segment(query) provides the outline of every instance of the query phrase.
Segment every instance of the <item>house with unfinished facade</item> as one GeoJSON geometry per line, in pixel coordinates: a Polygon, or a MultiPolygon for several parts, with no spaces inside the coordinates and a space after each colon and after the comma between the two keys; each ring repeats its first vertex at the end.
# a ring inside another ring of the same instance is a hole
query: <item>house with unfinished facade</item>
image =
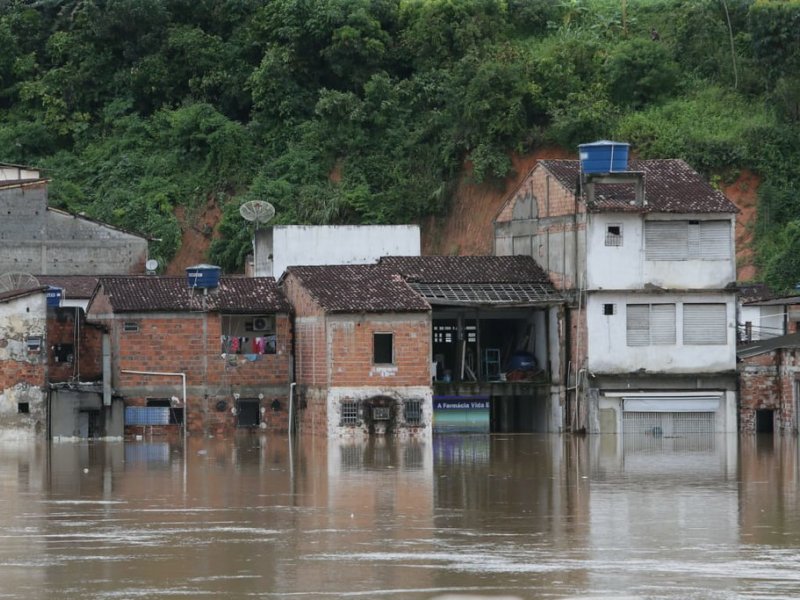
{"type": "Polygon", "coordinates": [[[563,415],[563,299],[531,257],[421,257],[383,257],[376,264],[289,267],[280,283],[295,311],[297,399],[300,428],[330,435],[364,435],[371,434],[426,435],[439,424],[443,431],[561,431],[563,415]]]}
{"type": "Polygon", "coordinates": [[[187,270],[188,277],[136,276],[102,276],[88,307],[88,320],[105,328],[109,341],[107,383],[124,403],[126,432],[135,434],[150,430],[211,434],[229,433],[239,429],[286,431],[288,424],[288,402],[293,363],[290,306],[272,278],[219,277],[219,267],[201,266],[187,270]]]}
{"type": "Polygon", "coordinates": [[[545,270],[555,285],[572,299],[567,319],[571,350],[568,356],[568,428],[575,431],[680,433],[689,431],[736,432],[736,315],[734,229],[737,207],[682,160],[628,160],[628,144],[601,142],[581,146],[581,160],[541,160],[508,198],[495,221],[495,254],[532,256],[545,270]]]}

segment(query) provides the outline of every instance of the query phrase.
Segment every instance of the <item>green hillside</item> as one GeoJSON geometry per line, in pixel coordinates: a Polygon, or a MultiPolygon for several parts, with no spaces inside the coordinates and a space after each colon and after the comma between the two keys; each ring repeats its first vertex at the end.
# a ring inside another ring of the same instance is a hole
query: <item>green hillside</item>
{"type": "Polygon", "coordinates": [[[548,143],[568,148],[603,137],[629,142],[641,158],[681,157],[713,180],[726,181],[746,167],[761,176],[755,251],[764,280],[783,290],[800,280],[800,203],[795,186],[800,170],[800,1],[697,0],[270,0],[0,0],[0,160],[44,167],[53,180],[50,203],[156,237],[151,253],[163,261],[173,256],[181,241],[175,206],[194,207],[214,197],[224,208],[221,241],[214,242],[211,259],[229,271],[241,269],[249,237],[236,212],[241,201],[265,198],[277,206],[277,223],[402,223],[445,212],[465,161],[471,161],[477,180],[503,179],[511,167],[509,152],[525,153],[548,143]]]}

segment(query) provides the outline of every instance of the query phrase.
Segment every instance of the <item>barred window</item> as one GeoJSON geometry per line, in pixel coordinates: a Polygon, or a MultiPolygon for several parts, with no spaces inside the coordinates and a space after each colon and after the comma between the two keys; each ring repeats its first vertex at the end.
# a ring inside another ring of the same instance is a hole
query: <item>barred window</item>
{"type": "Polygon", "coordinates": [[[605,245],[608,246],[622,246],[622,226],[618,224],[608,225],[606,230],[605,245]]]}
{"type": "Polygon", "coordinates": [[[407,425],[418,425],[422,424],[422,400],[416,399],[414,400],[406,400],[404,406],[404,418],[407,425]]]}
{"type": "Polygon", "coordinates": [[[343,401],[341,404],[341,416],[340,425],[357,425],[359,420],[359,416],[358,403],[355,401],[343,401]]]}

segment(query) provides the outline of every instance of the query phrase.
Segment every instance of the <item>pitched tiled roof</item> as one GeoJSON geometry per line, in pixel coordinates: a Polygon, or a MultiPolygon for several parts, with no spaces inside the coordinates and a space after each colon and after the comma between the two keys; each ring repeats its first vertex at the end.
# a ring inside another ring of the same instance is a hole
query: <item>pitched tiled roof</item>
{"type": "Polygon", "coordinates": [[[0,303],[6,303],[16,299],[39,293],[43,293],[47,291],[47,286],[39,286],[41,287],[25,288],[12,290],[4,292],[0,292],[0,303]]]}
{"type": "Polygon", "coordinates": [[[530,256],[420,256],[416,257],[384,257],[380,259],[379,265],[401,275],[409,282],[432,283],[484,284],[497,283],[539,283],[550,284],[550,280],[544,270],[530,256]]]}
{"type": "MultiPolygon", "coordinates": [[[[645,196],[646,206],[637,206],[631,203],[634,199],[634,187],[629,185],[596,184],[595,204],[588,209],[593,212],[655,212],[678,213],[736,213],[739,209],[723,194],[714,188],[686,163],[678,159],[661,159],[657,160],[630,160],[629,171],[644,173],[645,196]]],[[[580,171],[580,163],[576,160],[543,160],[538,162],[556,177],[560,183],[574,193],[578,186],[580,171]]]]}
{"type": "Polygon", "coordinates": [[[98,277],[94,276],[74,275],[35,275],[36,279],[43,285],[61,288],[64,292],[63,299],[88,299],[92,297],[98,281],[98,277]]]}
{"type": "Polygon", "coordinates": [[[292,266],[287,269],[287,274],[297,277],[315,301],[325,310],[332,313],[371,312],[419,312],[428,311],[430,307],[400,276],[392,273],[377,265],[328,265],[326,266],[292,266]]]}
{"type": "Polygon", "coordinates": [[[199,311],[241,313],[290,312],[290,306],[273,278],[221,277],[218,288],[210,289],[206,295],[202,289],[188,287],[187,277],[127,276],[99,277],[102,288],[108,296],[114,312],[176,312],[199,311]]]}

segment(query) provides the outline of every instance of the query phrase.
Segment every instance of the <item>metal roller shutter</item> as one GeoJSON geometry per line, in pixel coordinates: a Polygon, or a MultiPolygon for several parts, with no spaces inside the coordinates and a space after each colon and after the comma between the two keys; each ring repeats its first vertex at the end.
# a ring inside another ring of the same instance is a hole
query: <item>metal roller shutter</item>
{"type": "Polygon", "coordinates": [[[646,221],[645,226],[645,255],[647,260],[685,260],[687,256],[688,234],[688,221],[646,221]]]}
{"type": "Polygon", "coordinates": [[[683,345],[719,345],[727,343],[726,311],[726,305],[717,303],[697,304],[685,303],[683,307],[683,345]]]}

